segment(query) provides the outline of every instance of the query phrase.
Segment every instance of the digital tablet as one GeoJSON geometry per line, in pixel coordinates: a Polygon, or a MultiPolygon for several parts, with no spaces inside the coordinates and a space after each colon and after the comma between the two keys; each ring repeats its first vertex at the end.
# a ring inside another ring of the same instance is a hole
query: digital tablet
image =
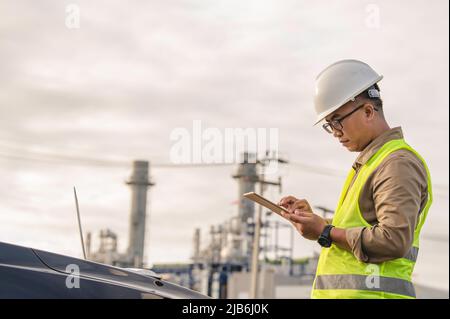
{"type": "Polygon", "coordinates": [[[243,194],[243,198],[244,197],[253,201],[265,207],[283,217],[282,215],[282,211],[289,214],[289,211],[285,208],[276,204],[265,198],[259,195],[254,192],[251,192],[243,194]]]}

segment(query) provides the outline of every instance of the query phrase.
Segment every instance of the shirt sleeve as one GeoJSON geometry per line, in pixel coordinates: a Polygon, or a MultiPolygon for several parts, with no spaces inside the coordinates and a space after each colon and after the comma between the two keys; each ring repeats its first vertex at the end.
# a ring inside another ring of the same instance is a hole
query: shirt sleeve
{"type": "Polygon", "coordinates": [[[394,153],[387,158],[374,173],[372,182],[373,192],[373,199],[378,223],[370,227],[360,227],[350,228],[346,230],[347,241],[357,259],[363,262],[374,263],[380,263],[385,261],[403,257],[407,254],[412,245],[416,223],[421,209],[422,195],[427,189],[427,175],[422,163],[411,156],[399,155],[394,153]]]}

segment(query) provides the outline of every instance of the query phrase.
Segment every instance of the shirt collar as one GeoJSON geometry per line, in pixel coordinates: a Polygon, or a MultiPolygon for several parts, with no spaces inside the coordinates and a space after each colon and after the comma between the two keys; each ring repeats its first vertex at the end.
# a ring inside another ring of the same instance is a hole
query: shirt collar
{"type": "Polygon", "coordinates": [[[369,143],[361,153],[360,153],[352,166],[355,170],[359,169],[363,165],[386,143],[392,140],[399,139],[403,139],[403,135],[401,127],[395,127],[383,133],[369,143]]]}

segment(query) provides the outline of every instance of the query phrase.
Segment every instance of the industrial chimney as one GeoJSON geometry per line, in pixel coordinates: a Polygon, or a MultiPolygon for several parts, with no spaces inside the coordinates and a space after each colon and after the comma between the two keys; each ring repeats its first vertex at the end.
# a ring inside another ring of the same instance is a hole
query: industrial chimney
{"type": "Polygon", "coordinates": [[[239,216],[242,222],[246,223],[248,219],[254,217],[254,208],[255,206],[253,201],[247,200],[242,197],[243,193],[251,192],[255,191],[255,185],[258,180],[258,177],[256,167],[256,155],[254,154],[245,152],[241,161],[238,167],[237,172],[233,177],[238,180],[238,196],[239,204],[238,208],[239,216]]]}
{"type": "Polygon", "coordinates": [[[201,237],[200,232],[200,228],[195,228],[194,236],[193,241],[193,247],[192,260],[194,264],[199,262],[200,256],[200,243],[201,237]]]}
{"type": "Polygon", "coordinates": [[[131,263],[134,267],[141,268],[143,265],[146,220],[146,213],[147,193],[148,187],[154,185],[149,179],[149,161],[133,161],[133,171],[131,177],[126,183],[131,186],[131,206],[129,230],[129,244],[127,253],[131,263]]]}

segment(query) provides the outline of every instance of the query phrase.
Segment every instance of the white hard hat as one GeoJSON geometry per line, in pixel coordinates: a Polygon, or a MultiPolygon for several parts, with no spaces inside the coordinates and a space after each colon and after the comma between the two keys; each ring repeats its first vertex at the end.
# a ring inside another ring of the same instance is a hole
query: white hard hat
{"type": "Polygon", "coordinates": [[[327,116],[349,101],[354,100],[356,96],[363,92],[381,80],[383,76],[376,73],[370,66],[363,62],[356,60],[343,60],[334,63],[322,71],[316,78],[316,86],[314,99],[314,103],[317,116],[315,125],[322,121],[327,116]]]}

